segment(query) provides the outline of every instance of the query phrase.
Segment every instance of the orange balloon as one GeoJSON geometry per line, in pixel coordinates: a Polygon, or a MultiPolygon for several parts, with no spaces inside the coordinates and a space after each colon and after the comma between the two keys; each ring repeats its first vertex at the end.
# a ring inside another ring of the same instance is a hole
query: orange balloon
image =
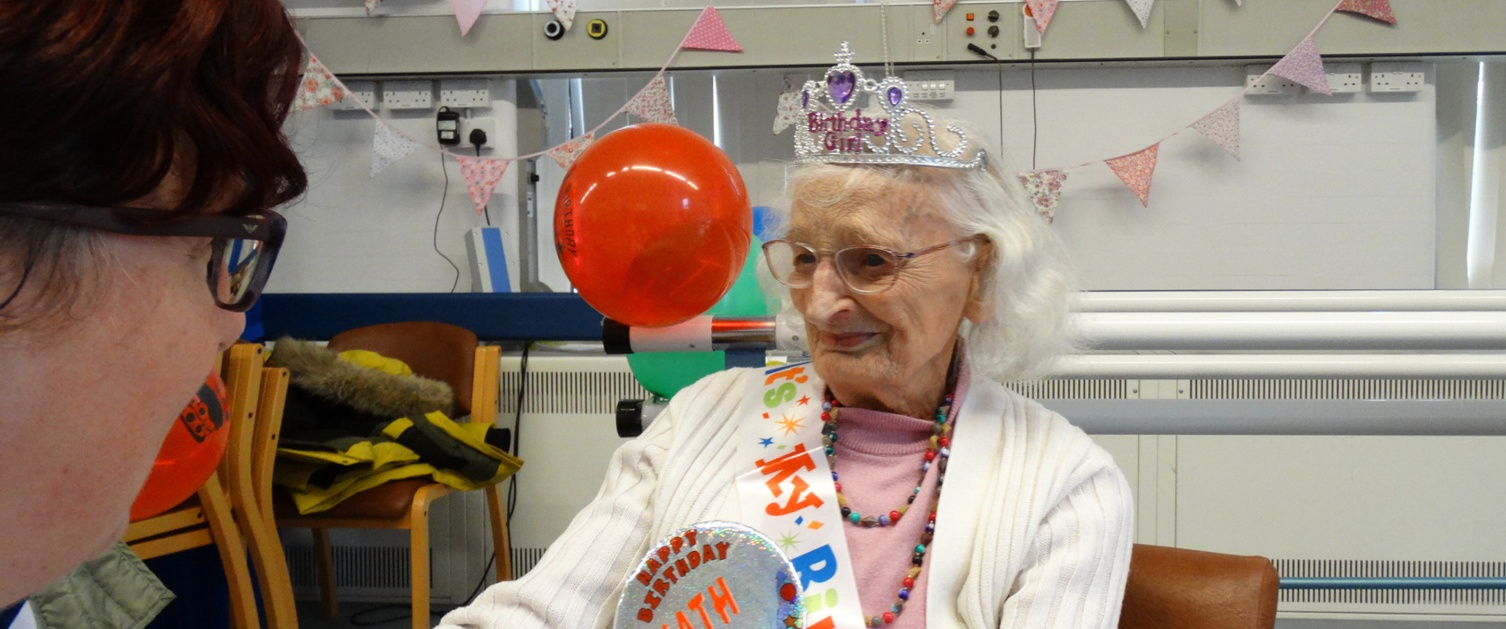
{"type": "Polygon", "coordinates": [[[612,132],[590,145],[567,172],[557,198],[554,229],[557,253],[567,275],[586,302],[606,316],[633,326],[663,326],[679,323],[705,312],[731,288],[745,261],[752,232],[752,214],[742,177],[728,157],[702,136],[679,126],[655,123],[631,126],[612,132]]]}
{"type": "Polygon", "coordinates": [[[130,520],[134,522],[162,513],[182,503],[196,492],[216,469],[228,445],[229,431],[226,425],[227,405],[225,388],[218,374],[211,372],[195,397],[180,414],[161,446],[152,471],[131,507],[130,520]]]}

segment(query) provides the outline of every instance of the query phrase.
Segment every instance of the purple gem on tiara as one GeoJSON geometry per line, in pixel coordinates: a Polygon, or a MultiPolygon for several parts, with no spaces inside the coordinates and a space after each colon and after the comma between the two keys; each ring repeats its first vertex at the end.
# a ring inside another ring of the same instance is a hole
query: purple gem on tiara
{"type": "Polygon", "coordinates": [[[801,93],[801,98],[802,108],[808,108],[809,92],[803,89],[801,93]]]}
{"type": "Polygon", "coordinates": [[[855,86],[856,78],[853,72],[849,71],[843,71],[831,74],[827,80],[828,86],[833,100],[840,104],[845,104],[852,95],[855,86]]]}
{"type": "Polygon", "coordinates": [[[903,91],[898,87],[892,87],[888,89],[887,94],[888,100],[891,106],[898,106],[903,98],[903,91]]]}

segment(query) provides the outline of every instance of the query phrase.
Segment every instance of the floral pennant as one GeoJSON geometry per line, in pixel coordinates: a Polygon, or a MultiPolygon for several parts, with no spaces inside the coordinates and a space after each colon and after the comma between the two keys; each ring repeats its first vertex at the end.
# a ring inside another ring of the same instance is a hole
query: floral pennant
{"type": "Polygon", "coordinates": [[[373,141],[373,150],[369,176],[373,177],[393,163],[405,157],[420,146],[416,143],[393,130],[389,126],[379,119],[377,123],[373,141]]]}
{"type": "Polygon", "coordinates": [[[293,103],[293,111],[299,111],[326,106],[343,100],[346,94],[344,88],[335,78],[329,70],[312,55],[310,55],[300,86],[293,103]]]}
{"type": "Polygon", "coordinates": [[[451,0],[451,6],[458,23],[462,37],[466,36],[481,14],[487,0],[451,0]]]}
{"type": "Polygon", "coordinates": [[[561,23],[567,31],[572,27],[574,18],[576,11],[576,4],[575,0],[546,0],[551,11],[561,23]]]}
{"type": "Polygon", "coordinates": [[[1061,196],[1062,186],[1067,178],[1067,172],[1059,169],[1046,169],[1048,170],[1028,171],[1018,173],[1018,177],[1025,188],[1040,215],[1049,223],[1054,222],[1054,216],[1061,196]]]}
{"type": "Polygon", "coordinates": [[[1383,22],[1395,25],[1397,22],[1390,5],[1389,0],[1343,0],[1335,11],[1349,12],[1361,14],[1383,22]]]}
{"type": "Polygon", "coordinates": [[[934,22],[939,24],[945,16],[952,8],[956,4],[957,0],[933,0],[933,6],[934,22]]]}
{"type": "Polygon", "coordinates": [[[800,105],[799,91],[787,82],[785,91],[780,94],[779,101],[773,126],[773,133],[778,134],[791,126],[798,124],[802,117],[803,111],[800,105]]]}
{"type": "Polygon", "coordinates": [[[1138,152],[1106,160],[1104,161],[1122,181],[1137,195],[1143,206],[1148,207],[1148,196],[1150,189],[1154,170],[1157,162],[1159,142],[1138,152]]]}
{"type": "Polygon", "coordinates": [[[381,4],[382,0],[365,0],[364,2],[366,14],[371,15],[374,10],[381,4]]]}
{"type": "Polygon", "coordinates": [[[545,153],[561,167],[568,170],[580,155],[594,140],[594,133],[588,133],[584,135],[570,140],[565,143],[550,149],[545,153]]]}
{"type": "Polygon", "coordinates": [[[477,214],[482,214],[493,192],[495,187],[500,181],[510,162],[505,160],[488,159],[464,156],[456,156],[463,177],[477,214]]]}
{"type": "Polygon", "coordinates": [[[1059,0],[1027,0],[1027,5],[1034,20],[1037,29],[1040,34],[1044,34],[1051,19],[1058,5],[1059,0]]]}
{"type": "Polygon", "coordinates": [[[700,15],[681,44],[681,48],[700,50],[735,52],[742,52],[742,48],[735,40],[727,29],[713,6],[707,6],[700,15]]]}
{"type": "Polygon", "coordinates": [[[1294,49],[1275,64],[1269,71],[1272,74],[1290,79],[1316,92],[1331,96],[1331,91],[1320,54],[1310,36],[1303,39],[1294,49]]]}
{"type": "Polygon", "coordinates": [[[1240,111],[1241,103],[1240,99],[1236,98],[1190,125],[1202,134],[1222,147],[1238,160],[1240,156],[1240,111]]]}
{"type": "Polygon", "coordinates": [[[1147,25],[1148,18],[1155,0],[1125,0],[1132,10],[1138,19],[1143,30],[1147,25]]]}
{"type": "Polygon", "coordinates": [[[666,80],[661,74],[652,80],[633,97],[626,106],[627,111],[649,122],[660,122],[672,124],[678,124],[668,92],[666,80]]]}

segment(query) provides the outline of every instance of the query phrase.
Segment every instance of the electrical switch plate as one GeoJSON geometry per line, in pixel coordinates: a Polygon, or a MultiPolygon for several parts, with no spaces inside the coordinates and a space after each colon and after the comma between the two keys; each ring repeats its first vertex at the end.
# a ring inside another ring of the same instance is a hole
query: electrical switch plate
{"type": "Polygon", "coordinates": [[[477,117],[473,118],[461,118],[460,123],[460,144],[455,151],[470,154],[475,154],[470,141],[470,134],[473,129],[480,129],[487,135],[487,141],[481,148],[482,155],[492,154],[499,141],[497,118],[493,117],[477,117]]]}
{"type": "Polygon", "coordinates": [[[905,73],[903,77],[908,86],[909,99],[917,101],[934,101],[949,100],[954,97],[955,89],[955,75],[953,71],[915,71],[905,73]]]}
{"type": "Polygon", "coordinates": [[[346,81],[344,83],[347,93],[346,97],[331,107],[340,110],[361,110],[363,105],[367,108],[375,109],[377,105],[377,90],[375,81],[346,81]]]}
{"type": "Polygon", "coordinates": [[[446,106],[456,109],[477,108],[492,108],[492,100],[489,81],[485,79],[449,79],[439,81],[439,105],[446,106]]]}
{"type": "Polygon", "coordinates": [[[1371,73],[1369,87],[1370,92],[1421,92],[1425,84],[1425,65],[1420,62],[1373,62],[1371,66],[1371,73]]]}
{"type": "Polygon", "coordinates": [[[917,29],[912,50],[914,61],[943,61],[945,37],[940,25],[932,24],[929,20],[925,20],[917,29]]]}
{"type": "Polygon", "coordinates": [[[408,80],[404,81],[385,81],[382,85],[381,99],[389,110],[412,109],[428,109],[433,107],[433,85],[431,81],[422,80],[418,81],[408,80]]]}
{"type": "Polygon", "coordinates": [[[1324,68],[1331,92],[1336,94],[1343,93],[1356,93],[1364,91],[1363,69],[1360,63],[1334,63],[1332,64],[1325,64],[1324,68]]]}
{"type": "Polygon", "coordinates": [[[1264,74],[1273,66],[1269,65],[1250,65],[1245,67],[1246,75],[1247,94],[1254,95],[1292,95],[1299,94],[1302,88],[1292,80],[1272,74],[1264,74]]]}

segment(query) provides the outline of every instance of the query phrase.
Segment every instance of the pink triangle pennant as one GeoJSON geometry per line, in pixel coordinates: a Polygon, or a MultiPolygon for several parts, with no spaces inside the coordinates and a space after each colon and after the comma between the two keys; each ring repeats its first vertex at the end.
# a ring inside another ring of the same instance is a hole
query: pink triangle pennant
{"type": "Polygon", "coordinates": [[[368,16],[372,14],[375,9],[381,4],[382,0],[364,0],[365,11],[368,16]]]}
{"type": "Polygon", "coordinates": [[[495,187],[500,181],[508,166],[509,161],[462,156],[456,156],[456,160],[460,165],[461,172],[477,214],[481,214],[493,193],[495,187]]]}
{"type": "Polygon", "coordinates": [[[1027,4],[1034,19],[1035,26],[1040,34],[1044,34],[1054,13],[1057,8],[1059,0],[1027,0],[1027,4]]]}
{"type": "Polygon", "coordinates": [[[323,107],[343,100],[346,94],[343,85],[339,83],[328,69],[314,57],[310,55],[297,93],[293,103],[293,111],[301,111],[317,107],[323,107]]]}
{"type": "Polygon", "coordinates": [[[1195,122],[1191,126],[1198,131],[1233,155],[1237,160],[1240,156],[1240,111],[1241,103],[1240,99],[1236,98],[1195,122]]]}
{"type": "Polygon", "coordinates": [[[1154,1],[1155,0],[1125,0],[1130,7],[1137,18],[1142,28],[1146,28],[1148,20],[1154,1]]]}
{"type": "Polygon", "coordinates": [[[487,0],[451,0],[452,9],[457,20],[462,37],[466,36],[481,14],[487,0]]]}
{"type": "Polygon", "coordinates": [[[1137,195],[1143,206],[1148,207],[1148,197],[1158,156],[1159,142],[1143,150],[1130,154],[1105,160],[1105,162],[1118,177],[1137,195]]]}
{"type": "Polygon", "coordinates": [[[1290,79],[1316,92],[1328,95],[1332,93],[1324,69],[1321,57],[1311,37],[1307,37],[1270,69],[1271,74],[1290,79]]]}
{"type": "Polygon", "coordinates": [[[412,153],[419,145],[391,128],[382,120],[378,118],[373,139],[373,151],[369,174],[373,178],[388,166],[412,153]]]}
{"type": "Polygon", "coordinates": [[[1067,172],[1059,169],[1045,169],[1047,170],[1027,171],[1018,173],[1018,177],[1035,206],[1039,215],[1043,217],[1048,223],[1054,222],[1054,216],[1061,196],[1062,186],[1067,178],[1067,172]]]}
{"type": "Polygon", "coordinates": [[[561,23],[567,31],[572,27],[574,17],[576,13],[576,0],[546,0],[551,11],[561,23]]]}
{"type": "Polygon", "coordinates": [[[742,52],[742,49],[727,29],[713,6],[707,6],[700,15],[681,44],[681,48],[700,50],[735,52],[742,52]]]}
{"type": "Polygon", "coordinates": [[[1397,22],[1391,7],[1389,0],[1343,0],[1335,11],[1358,13],[1380,21],[1395,25],[1397,22]]]}
{"type": "Polygon", "coordinates": [[[780,95],[773,127],[773,133],[778,134],[791,126],[798,124],[803,116],[803,111],[800,105],[799,90],[795,88],[786,81],[786,89],[780,95]]]}
{"type": "Polygon", "coordinates": [[[666,79],[661,74],[652,80],[633,97],[626,106],[627,111],[649,122],[660,122],[672,124],[678,124],[668,92],[666,79]]]}
{"type": "Polygon", "coordinates": [[[958,0],[933,0],[933,14],[934,22],[939,24],[947,13],[953,8],[958,0]]]}
{"type": "Polygon", "coordinates": [[[575,138],[565,143],[550,149],[545,154],[555,160],[560,167],[568,170],[580,155],[594,140],[594,133],[588,133],[582,136],[575,138]]]}

